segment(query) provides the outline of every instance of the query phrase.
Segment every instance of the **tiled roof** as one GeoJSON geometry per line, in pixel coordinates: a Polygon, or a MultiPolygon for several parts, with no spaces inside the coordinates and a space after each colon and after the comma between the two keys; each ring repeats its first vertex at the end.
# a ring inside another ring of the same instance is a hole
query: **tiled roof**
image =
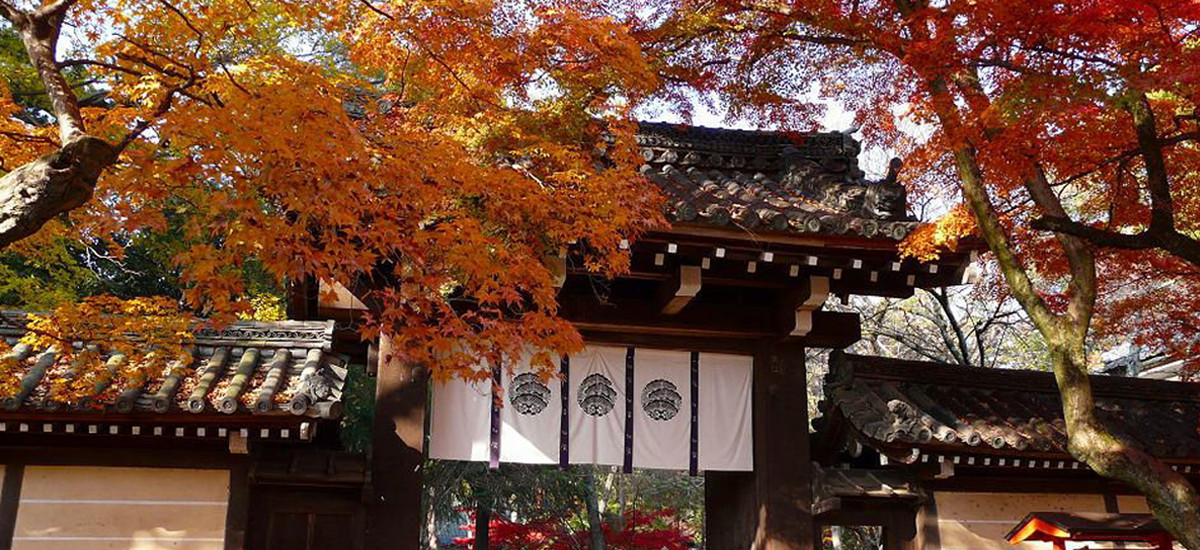
{"type": "Polygon", "coordinates": [[[640,171],[663,190],[669,202],[668,214],[677,222],[693,222],[752,230],[855,235],[871,238],[902,239],[917,223],[906,214],[905,188],[894,180],[900,161],[894,158],[888,177],[880,181],[868,181],[858,164],[859,143],[848,133],[791,134],[706,128],[663,123],[642,123],[637,137],[645,162],[640,171]]]}
{"type": "MultiPolygon", "coordinates": [[[[1042,372],[977,368],[832,353],[829,371],[824,383],[825,398],[820,405],[819,431],[844,421],[855,440],[902,459],[913,449],[995,454],[1034,453],[1065,456],[1067,440],[1060,399],[1052,373],[1042,372]]],[[[1105,376],[1091,376],[1100,419],[1110,428],[1156,456],[1166,459],[1200,459],[1200,387],[1185,383],[1105,376]]]]}
{"type": "Polygon", "coordinates": [[[916,498],[920,496],[915,481],[900,470],[879,470],[832,468],[825,468],[814,464],[814,500],[829,498],[854,497],[873,497],[888,498],[907,497],[916,498]]]}
{"type": "MultiPolygon", "coordinates": [[[[0,415],[22,412],[139,413],[162,413],[181,412],[235,415],[291,415],[329,418],[341,415],[341,397],[346,371],[344,358],[330,352],[334,321],[239,322],[220,330],[202,328],[194,331],[193,363],[189,365],[172,364],[157,376],[138,386],[115,387],[110,381],[99,381],[92,396],[70,405],[50,398],[51,380],[71,375],[70,365],[57,361],[55,350],[36,350],[18,342],[23,332],[23,315],[6,313],[0,331],[23,368],[19,393],[0,398],[0,415]]],[[[109,355],[105,363],[115,370],[125,358],[120,355],[109,355]]]]}

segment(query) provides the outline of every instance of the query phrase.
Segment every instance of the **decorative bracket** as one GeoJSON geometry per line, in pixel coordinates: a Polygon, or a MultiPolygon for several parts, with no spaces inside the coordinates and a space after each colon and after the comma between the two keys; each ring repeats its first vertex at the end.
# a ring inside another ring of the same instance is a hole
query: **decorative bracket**
{"type": "Polygon", "coordinates": [[[685,265],[679,267],[678,275],[665,284],[659,299],[661,306],[661,313],[665,315],[676,315],[696,297],[702,287],[702,271],[700,266],[691,266],[685,265]]]}
{"type": "Polygon", "coordinates": [[[781,313],[783,327],[788,336],[797,337],[804,337],[813,329],[813,312],[821,308],[829,296],[829,278],[821,276],[810,276],[800,288],[786,301],[787,307],[781,313]]]}

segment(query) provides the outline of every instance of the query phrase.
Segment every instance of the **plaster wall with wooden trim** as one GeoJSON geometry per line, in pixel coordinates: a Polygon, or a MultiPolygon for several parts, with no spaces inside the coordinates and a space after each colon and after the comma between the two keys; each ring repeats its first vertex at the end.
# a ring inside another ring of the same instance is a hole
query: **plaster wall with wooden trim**
{"type": "Polygon", "coordinates": [[[1011,547],[1005,538],[1008,531],[1031,511],[1096,512],[1107,512],[1104,496],[1096,494],[1002,493],[954,492],[935,492],[932,497],[936,499],[938,513],[937,524],[941,550],[1000,550],[1010,548],[1017,550],[1046,550],[1046,543],[1024,542],[1011,547]]]}
{"type": "MultiPolygon", "coordinates": [[[[155,549],[222,550],[287,548],[291,550],[327,547],[332,538],[348,549],[361,548],[368,474],[365,458],[340,451],[337,434],[345,378],[350,357],[334,350],[332,321],[273,323],[237,323],[221,330],[197,329],[195,364],[169,371],[115,397],[99,390],[82,403],[56,402],[43,388],[52,377],[32,363],[56,361],[53,350],[14,350],[30,369],[22,378],[25,391],[0,410],[0,459],[4,482],[0,489],[0,549],[155,549]]],[[[0,333],[9,340],[21,337],[20,315],[0,333]]]]}
{"type": "Polygon", "coordinates": [[[226,518],[230,489],[230,472],[226,470],[199,470],[73,466],[33,466],[25,468],[12,543],[14,550],[134,549],[173,548],[188,550],[219,550],[224,548],[226,518]]]}

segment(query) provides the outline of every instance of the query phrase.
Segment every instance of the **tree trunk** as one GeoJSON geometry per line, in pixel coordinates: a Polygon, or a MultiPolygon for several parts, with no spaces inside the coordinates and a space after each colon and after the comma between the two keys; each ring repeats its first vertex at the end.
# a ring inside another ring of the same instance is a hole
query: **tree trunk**
{"type": "Polygon", "coordinates": [[[425,502],[423,504],[425,517],[424,531],[423,535],[426,550],[438,550],[438,544],[436,502],[437,494],[433,486],[429,486],[426,490],[425,502]]]}
{"type": "Polygon", "coordinates": [[[606,543],[604,536],[602,519],[594,471],[589,471],[585,479],[585,496],[590,537],[590,550],[605,550],[606,543]]]}
{"type": "Polygon", "coordinates": [[[1054,345],[1050,351],[1056,378],[1060,391],[1069,440],[1069,449],[1072,455],[1084,462],[1100,475],[1122,481],[1145,495],[1155,516],[1186,547],[1192,550],[1200,549],[1200,494],[1186,478],[1161,461],[1113,434],[1096,418],[1094,399],[1088,379],[1084,347],[1080,344],[1068,349],[1054,345]]]}
{"type": "Polygon", "coordinates": [[[87,135],[83,117],[74,91],[57,65],[55,56],[61,28],[70,2],[57,2],[29,12],[6,7],[1,13],[18,32],[30,61],[42,81],[59,129],[60,148],[12,171],[0,178],[0,249],[34,233],[56,215],[79,207],[90,200],[101,172],[116,160],[118,148],[99,138],[87,135]]]}
{"type": "Polygon", "coordinates": [[[37,72],[44,86],[58,125],[60,138],[63,143],[69,143],[85,136],[85,127],[78,101],[72,88],[58,66],[55,57],[62,24],[65,17],[65,8],[48,12],[36,11],[31,13],[17,12],[10,19],[18,31],[29,60],[37,72]]]}
{"type": "MultiPolygon", "coordinates": [[[[1066,313],[1057,313],[1048,307],[1013,248],[993,204],[958,104],[948,89],[943,76],[928,76],[926,83],[938,119],[954,146],[953,153],[965,200],[988,247],[992,251],[1013,296],[1021,305],[1047,344],[1062,402],[1067,430],[1069,452],[1100,475],[1122,481],[1145,495],[1155,516],[1181,543],[1191,550],[1200,550],[1200,493],[1185,478],[1158,459],[1112,433],[1098,419],[1088,374],[1085,347],[1097,290],[1095,261],[1090,249],[1080,239],[1064,234],[1056,235],[1070,267],[1068,290],[1069,301],[1066,313]]],[[[1033,201],[1044,215],[1065,216],[1065,210],[1038,166],[1032,165],[1025,183],[1033,201]]],[[[974,101],[986,106],[987,99],[980,90],[967,87],[963,91],[974,101]]],[[[914,26],[914,32],[926,32],[914,26]]]]}
{"type": "Polygon", "coordinates": [[[1078,248],[1071,242],[1063,243],[1071,264],[1071,303],[1067,314],[1055,314],[1044,303],[1009,244],[1008,238],[988,197],[980,169],[972,149],[964,147],[954,151],[965,198],[989,247],[995,255],[1013,295],[1021,304],[1048,345],[1064,412],[1070,453],[1100,475],[1122,481],[1145,495],[1155,516],[1181,543],[1191,550],[1200,550],[1200,493],[1184,477],[1156,458],[1110,432],[1096,416],[1094,399],[1087,372],[1085,346],[1090,318],[1090,303],[1095,294],[1094,265],[1087,250],[1078,248]]]}
{"type": "Polygon", "coordinates": [[[114,161],[115,149],[103,140],[88,135],[65,144],[58,150],[43,156],[0,177],[0,249],[36,232],[53,217],[81,206],[90,200],[101,172],[114,161]]]}
{"type": "Polygon", "coordinates": [[[487,550],[489,547],[491,513],[489,508],[485,506],[482,502],[477,502],[475,521],[475,537],[473,550],[487,550]]]}

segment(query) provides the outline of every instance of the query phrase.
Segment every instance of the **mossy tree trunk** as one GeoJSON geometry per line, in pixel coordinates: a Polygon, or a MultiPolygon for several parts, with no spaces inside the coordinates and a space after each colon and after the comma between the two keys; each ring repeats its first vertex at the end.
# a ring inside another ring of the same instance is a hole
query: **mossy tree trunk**
{"type": "MultiPolygon", "coordinates": [[[[965,140],[953,152],[967,203],[989,248],[993,252],[1013,296],[1022,306],[1046,342],[1061,398],[1068,435],[1070,453],[1100,475],[1122,481],[1145,495],[1152,510],[1162,523],[1185,547],[1200,550],[1200,495],[1187,479],[1164,463],[1111,431],[1097,418],[1095,401],[1089,380],[1085,345],[1096,300],[1096,265],[1090,245],[1078,237],[1061,233],[1056,236],[1069,264],[1068,305],[1065,312],[1052,312],[1037,291],[1028,273],[1012,248],[1008,236],[992,203],[973,147],[965,140]]],[[[1066,216],[1063,207],[1039,168],[1031,166],[1025,187],[1038,208],[1047,216],[1066,216]]],[[[928,81],[929,92],[935,97],[941,122],[954,136],[961,127],[956,107],[942,80],[934,78],[928,81]]]]}

